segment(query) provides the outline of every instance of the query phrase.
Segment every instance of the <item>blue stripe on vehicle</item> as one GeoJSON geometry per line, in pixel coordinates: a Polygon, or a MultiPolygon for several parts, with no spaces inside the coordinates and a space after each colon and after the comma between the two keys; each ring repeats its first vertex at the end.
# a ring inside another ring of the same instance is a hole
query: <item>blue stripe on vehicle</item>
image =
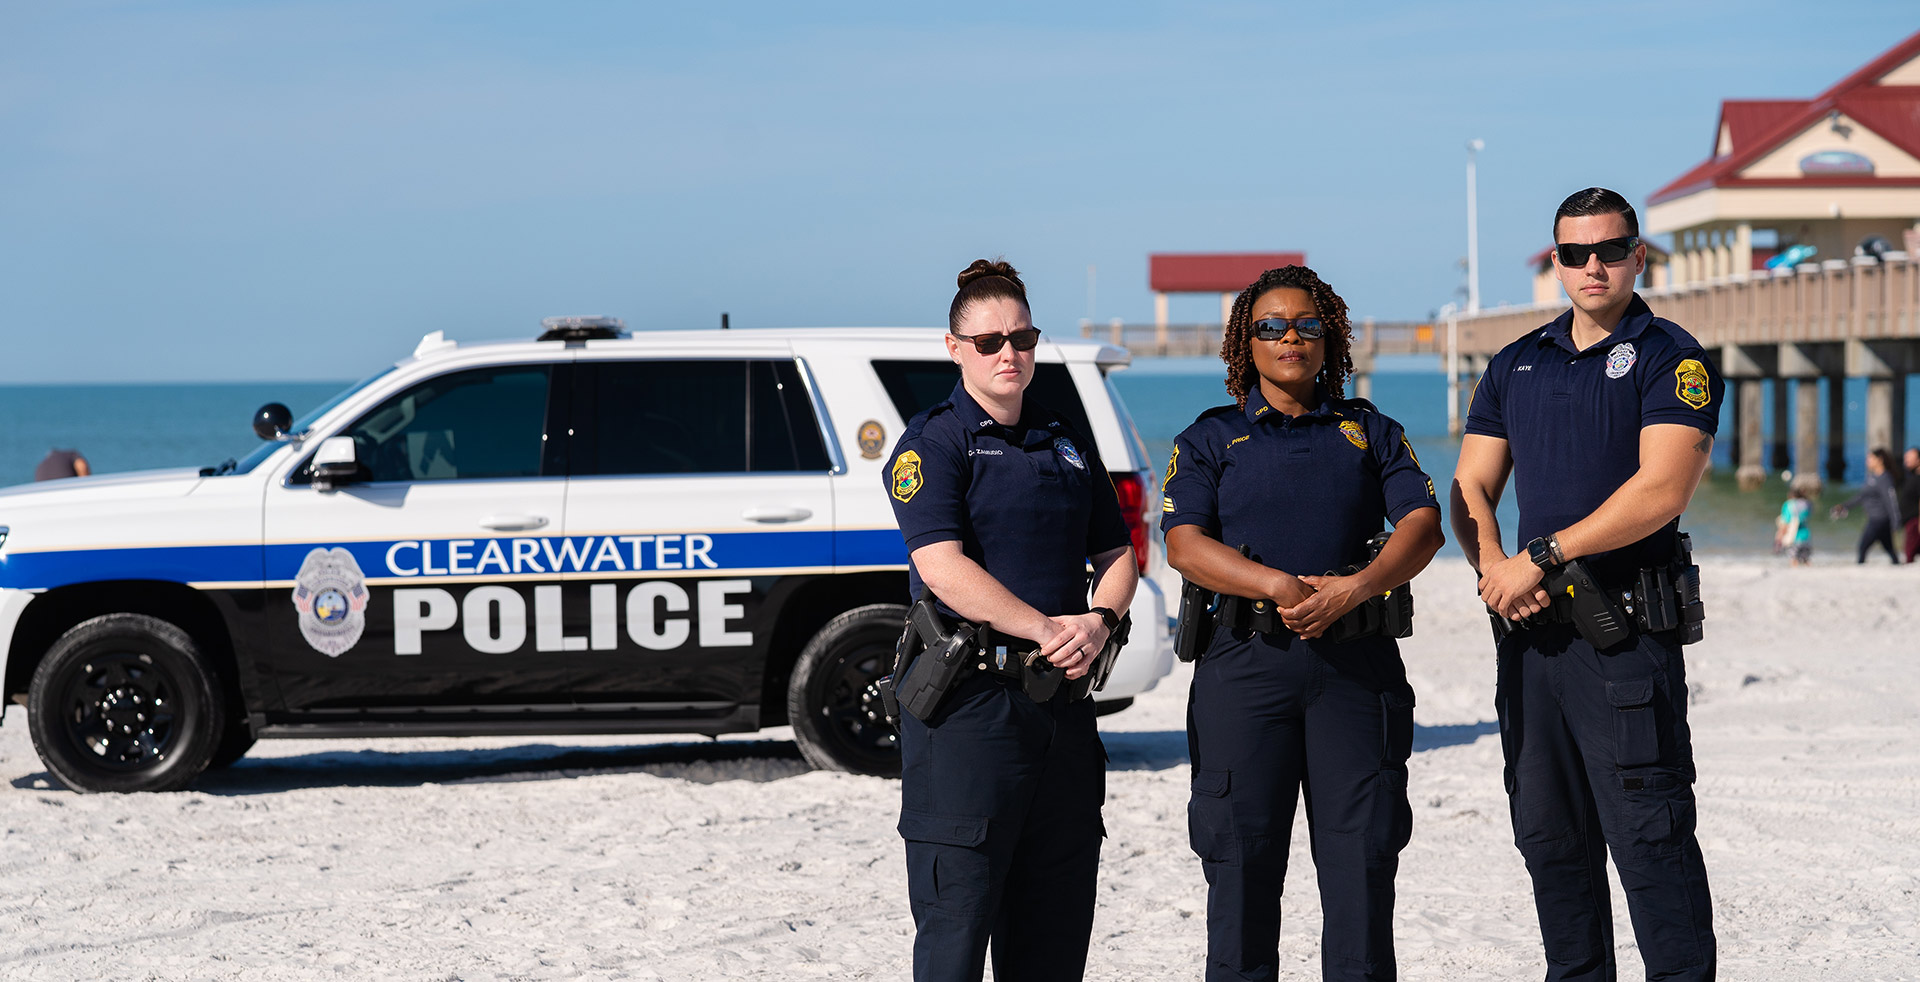
{"type": "Polygon", "coordinates": [[[258,545],[206,545],[16,553],[0,552],[0,588],[45,589],[91,581],[140,579],[182,582],[261,579],[262,551],[258,545]]]}
{"type": "Polygon", "coordinates": [[[83,582],[126,579],[148,579],[178,582],[233,582],[294,579],[313,549],[347,550],[367,578],[410,577],[656,572],[662,573],[845,566],[905,566],[906,554],[899,532],[889,529],[837,531],[675,533],[621,536],[516,536],[464,539],[422,539],[335,543],[327,542],[122,548],[0,554],[0,588],[47,589],[83,582]]]}

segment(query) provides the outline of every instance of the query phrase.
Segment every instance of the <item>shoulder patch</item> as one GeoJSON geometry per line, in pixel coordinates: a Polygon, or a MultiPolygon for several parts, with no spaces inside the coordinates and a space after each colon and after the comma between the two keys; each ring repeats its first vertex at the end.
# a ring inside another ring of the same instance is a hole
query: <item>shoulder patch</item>
{"type": "Polygon", "coordinates": [[[1675,368],[1677,397],[1683,402],[1697,410],[1704,409],[1711,399],[1707,369],[1700,360],[1689,358],[1681,361],[1675,368]]]}
{"type": "Polygon", "coordinates": [[[909,502],[923,484],[920,456],[915,451],[907,450],[900,454],[893,465],[891,472],[891,492],[894,498],[904,503],[909,502]]]}
{"type": "Polygon", "coordinates": [[[1180,450],[1179,446],[1176,444],[1171,454],[1168,467],[1163,482],[1163,487],[1171,481],[1177,472],[1177,467],[1180,450]]]}
{"type": "Polygon", "coordinates": [[[1368,449],[1369,445],[1364,428],[1360,423],[1350,420],[1344,420],[1339,425],[1339,430],[1349,443],[1362,450],[1368,449]]]}

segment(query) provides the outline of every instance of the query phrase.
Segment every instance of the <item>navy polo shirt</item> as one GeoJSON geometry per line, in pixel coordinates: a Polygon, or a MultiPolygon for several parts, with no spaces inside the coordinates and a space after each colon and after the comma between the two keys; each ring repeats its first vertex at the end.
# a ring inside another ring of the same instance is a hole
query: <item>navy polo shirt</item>
{"type": "MultiPolygon", "coordinates": [[[[1110,479],[1094,448],[1057,415],[1030,397],[1023,400],[1022,416],[1014,426],[999,425],[960,385],[948,399],[911,419],[896,446],[886,480],[892,506],[909,552],[933,543],[957,539],[966,554],[1018,598],[1048,617],[1088,611],[1088,558],[1132,543],[1110,479]]],[[[917,598],[924,581],[909,559],[909,589],[917,598]]]]}
{"type": "MultiPolygon", "coordinates": [[[[1612,334],[1582,352],[1571,339],[1572,311],[1508,345],[1492,359],[1474,394],[1464,432],[1508,440],[1519,512],[1518,543],[1556,533],[1588,517],[1639,469],[1640,430],[1647,425],[1671,423],[1689,426],[1714,435],[1725,386],[1720,372],[1695,339],[1675,323],[1656,316],[1636,293],[1612,334]]],[[[1587,559],[1597,576],[1609,584],[1625,583],[1639,568],[1664,564],[1673,557],[1672,524],[1627,547],[1587,559]]]]}
{"type": "Polygon", "coordinates": [[[1366,540],[1418,508],[1438,508],[1431,479],[1422,471],[1400,425],[1365,400],[1325,400],[1313,411],[1294,418],[1274,410],[1257,386],[1248,395],[1245,409],[1227,405],[1207,411],[1177,436],[1164,485],[1162,529],[1195,524],[1230,547],[1250,546],[1253,557],[1267,566],[1297,575],[1318,575],[1366,561],[1366,540]]]}

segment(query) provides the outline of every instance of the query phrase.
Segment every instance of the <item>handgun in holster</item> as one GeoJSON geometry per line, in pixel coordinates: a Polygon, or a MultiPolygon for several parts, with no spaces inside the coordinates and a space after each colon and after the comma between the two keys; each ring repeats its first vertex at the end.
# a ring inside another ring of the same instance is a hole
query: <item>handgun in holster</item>
{"type": "Polygon", "coordinates": [[[931,718],[954,686],[976,648],[974,627],[964,622],[950,630],[936,607],[931,592],[924,592],[910,609],[902,636],[897,645],[894,673],[880,683],[884,709],[890,722],[897,728],[902,710],[922,720],[931,718]]]}
{"type": "MultiPolygon", "coordinates": [[[[1409,582],[1369,597],[1329,626],[1323,637],[1328,640],[1338,642],[1376,635],[1396,639],[1410,637],[1413,632],[1413,602],[1409,582]]],[[[1390,537],[1390,533],[1382,531],[1366,542],[1368,552],[1365,561],[1325,574],[1329,576],[1348,576],[1356,574],[1376,560],[1390,537]]]]}

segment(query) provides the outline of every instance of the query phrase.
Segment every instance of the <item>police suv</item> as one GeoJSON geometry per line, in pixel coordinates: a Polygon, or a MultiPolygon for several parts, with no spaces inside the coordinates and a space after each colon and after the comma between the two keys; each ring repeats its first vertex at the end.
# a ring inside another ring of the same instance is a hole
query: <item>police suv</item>
{"type": "MultiPolygon", "coordinates": [[[[803,755],[818,767],[882,774],[899,772],[894,734],[883,724],[876,681],[890,671],[907,601],[906,552],[886,498],[883,456],[908,419],[949,394],[958,377],[935,329],[627,332],[613,319],[565,318],[533,341],[460,345],[433,332],[404,360],[355,385],[296,421],[277,403],[262,408],[253,425],[264,441],[248,457],[213,468],[76,478],[0,491],[0,707],[24,702],[32,739],[48,770],[73,789],[95,791],[177,790],[206,768],[231,764],[260,737],[668,732],[718,734],[791,723],[803,755]]],[[[1065,416],[1106,459],[1141,558],[1154,476],[1142,444],[1107,375],[1129,363],[1125,350],[1089,341],[1043,341],[1030,394],[1065,416]]],[[[1171,669],[1165,601],[1146,577],[1133,604],[1134,635],[1099,698],[1104,712],[1123,708],[1171,669]]]]}

